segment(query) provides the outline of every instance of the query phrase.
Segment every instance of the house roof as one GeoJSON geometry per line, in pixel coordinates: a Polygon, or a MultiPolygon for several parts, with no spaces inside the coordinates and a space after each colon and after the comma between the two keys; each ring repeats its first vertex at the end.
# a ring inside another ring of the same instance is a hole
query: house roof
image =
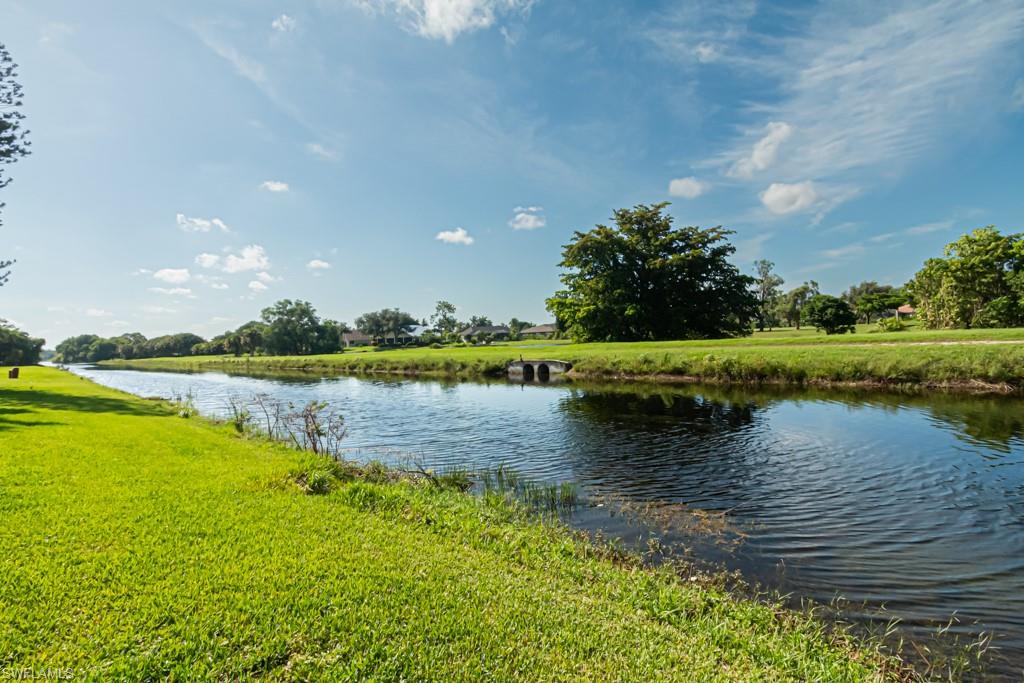
{"type": "Polygon", "coordinates": [[[915,308],[909,304],[905,304],[897,307],[897,312],[903,314],[912,314],[915,312],[915,308]]]}
{"type": "Polygon", "coordinates": [[[557,331],[557,325],[552,323],[553,324],[543,324],[534,326],[520,330],[520,334],[538,334],[553,333],[557,331]]]}
{"type": "Polygon", "coordinates": [[[464,329],[458,333],[462,336],[481,334],[509,334],[510,332],[509,327],[502,325],[496,326],[472,326],[464,329]]]}
{"type": "Polygon", "coordinates": [[[342,333],[342,341],[369,341],[372,339],[367,335],[361,331],[355,330],[357,331],[346,332],[342,333]]]}

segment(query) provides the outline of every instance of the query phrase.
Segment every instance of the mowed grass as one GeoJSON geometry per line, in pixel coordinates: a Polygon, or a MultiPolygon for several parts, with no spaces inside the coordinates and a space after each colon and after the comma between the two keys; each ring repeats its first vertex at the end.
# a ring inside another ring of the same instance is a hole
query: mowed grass
{"type": "Polygon", "coordinates": [[[506,503],[410,483],[340,483],[328,495],[304,495],[288,476],[304,457],[285,447],[238,436],[227,426],[175,416],[165,404],[126,396],[55,369],[32,367],[18,380],[0,380],[0,670],[72,669],[76,680],[237,679],[412,680],[546,680],[857,681],[891,679],[894,663],[801,615],[677,579],[671,574],[612,560],[558,527],[537,523],[506,503]]]}
{"type": "Polygon", "coordinates": [[[769,382],[803,384],[852,383],[916,385],[1024,387],[1024,328],[988,330],[911,330],[893,333],[860,333],[828,336],[809,330],[779,330],[736,339],[658,342],[575,344],[559,341],[495,344],[485,346],[348,351],[338,354],[303,356],[206,356],[154,359],[112,363],[153,369],[222,369],[242,371],[300,370],[317,372],[390,373],[464,377],[503,374],[509,360],[553,358],[573,362],[575,375],[596,377],[629,376],[669,379],[673,377],[729,382],[769,382]]]}

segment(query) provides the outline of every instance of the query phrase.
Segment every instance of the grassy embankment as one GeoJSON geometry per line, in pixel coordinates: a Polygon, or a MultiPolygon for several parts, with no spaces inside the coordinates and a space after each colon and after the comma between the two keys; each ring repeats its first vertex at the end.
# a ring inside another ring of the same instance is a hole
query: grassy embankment
{"type": "Polygon", "coordinates": [[[387,483],[339,479],[326,495],[305,495],[293,479],[311,457],[198,418],[181,419],[166,404],[130,397],[53,369],[32,367],[18,380],[0,380],[0,670],[73,670],[75,677],[101,680],[277,678],[351,680],[884,680],[895,676],[893,662],[805,617],[618,559],[556,527],[539,523],[508,503],[409,482],[387,483]]]}
{"type": "Polygon", "coordinates": [[[910,331],[827,336],[808,330],[780,330],[738,339],[661,342],[571,344],[563,342],[534,342],[465,347],[395,349],[378,351],[352,350],[339,354],[284,357],[267,356],[253,357],[217,356],[151,359],[112,363],[152,369],[220,369],[244,371],[302,370],[319,372],[384,373],[471,377],[502,375],[509,359],[556,358],[574,363],[573,375],[584,377],[638,377],[663,380],[692,379],[720,382],[756,382],[810,384],[848,383],[852,384],[917,385],[992,390],[1024,387],[1024,329],[986,330],[910,331]]]}

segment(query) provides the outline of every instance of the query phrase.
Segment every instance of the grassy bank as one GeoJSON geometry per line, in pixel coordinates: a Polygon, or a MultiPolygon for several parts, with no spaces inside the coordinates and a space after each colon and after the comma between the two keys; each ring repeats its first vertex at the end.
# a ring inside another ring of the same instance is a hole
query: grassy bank
{"type": "Polygon", "coordinates": [[[508,504],[417,484],[339,480],[327,495],[305,495],[293,479],[305,456],[279,445],[240,437],[230,427],[175,415],[166,404],[133,398],[50,368],[25,368],[20,380],[0,379],[0,595],[0,670],[73,670],[76,679],[235,679],[253,677],[348,680],[885,680],[886,660],[804,617],[612,559],[559,529],[536,523],[508,504]]]}
{"type": "Polygon", "coordinates": [[[382,373],[460,376],[502,375],[507,361],[522,358],[556,358],[574,363],[574,375],[594,377],[635,377],[659,379],[696,379],[720,382],[754,382],[812,384],[832,383],[941,386],[988,390],[1024,387],[1024,329],[988,330],[916,331],[827,336],[809,331],[783,330],[758,334],[748,338],[707,341],[574,344],[559,342],[490,345],[475,347],[422,348],[348,352],[340,354],[287,357],[264,356],[256,357],[217,356],[151,359],[114,363],[152,369],[234,369],[240,371],[304,370],[317,372],[382,373]]]}

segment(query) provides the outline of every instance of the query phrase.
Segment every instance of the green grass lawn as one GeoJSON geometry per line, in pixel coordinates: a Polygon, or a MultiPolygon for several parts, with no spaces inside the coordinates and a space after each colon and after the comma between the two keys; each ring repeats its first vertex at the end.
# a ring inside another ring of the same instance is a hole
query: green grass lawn
{"type": "Polygon", "coordinates": [[[576,344],[560,341],[496,344],[486,346],[376,350],[359,349],[337,354],[287,357],[261,356],[257,357],[205,356],[114,362],[138,367],[177,369],[298,370],[325,372],[403,373],[446,376],[501,375],[508,360],[554,358],[573,362],[576,375],[599,377],[617,376],[664,377],[671,376],[737,382],[917,384],[983,388],[979,385],[1024,387],[1024,329],[924,330],[913,328],[904,332],[851,334],[827,336],[811,329],[766,331],[746,338],[692,341],[576,344]]]}
{"type": "Polygon", "coordinates": [[[842,681],[883,680],[895,676],[891,662],[803,616],[678,579],[668,573],[617,562],[557,527],[539,524],[509,504],[411,483],[339,482],[328,495],[305,495],[288,475],[306,457],[279,445],[243,438],[226,426],[176,415],[163,403],[133,398],[54,369],[30,367],[19,380],[0,380],[0,670],[72,669],[77,680],[236,679],[248,678],[358,680],[629,680],[842,681]]]}

